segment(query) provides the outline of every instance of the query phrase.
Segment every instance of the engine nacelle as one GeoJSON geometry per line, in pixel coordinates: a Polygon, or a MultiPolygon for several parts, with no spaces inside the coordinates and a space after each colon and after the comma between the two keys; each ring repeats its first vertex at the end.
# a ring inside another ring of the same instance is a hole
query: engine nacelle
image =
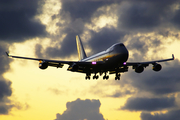
{"type": "Polygon", "coordinates": [[[155,71],[159,71],[163,68],[162,67],[160,64],[157,64],[153,65],[152,69],[155,71]]]}
{"type": "Polygon", "coordinates": [[[138,65],[135,69],[135,70],[136,73],[140,73],[144,71],[144,67],[142,65],[138,65]]]}
{"type": "Polygon", "coordinates": [[[73,71],[77,71],[79,67],[78,65],[74,64],[72,67],[72,69],[73,71]]]}
{"type": "Polygon", "coordinates": [[[39,66],[40,69],[46,69],[48,67],[48,63],[43,61],[40,61],[39,66]]]}

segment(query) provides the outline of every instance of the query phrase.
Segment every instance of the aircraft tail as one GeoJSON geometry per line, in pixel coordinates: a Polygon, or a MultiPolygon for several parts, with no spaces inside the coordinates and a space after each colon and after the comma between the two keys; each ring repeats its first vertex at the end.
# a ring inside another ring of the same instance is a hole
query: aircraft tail
{"type": "Polygon", "coordinates": [[[77,50],[78,51],[79,59],[80,60],[81,60],[87,57],[84,49],[80,38],[77,34],[76,36],[77,50]]]}

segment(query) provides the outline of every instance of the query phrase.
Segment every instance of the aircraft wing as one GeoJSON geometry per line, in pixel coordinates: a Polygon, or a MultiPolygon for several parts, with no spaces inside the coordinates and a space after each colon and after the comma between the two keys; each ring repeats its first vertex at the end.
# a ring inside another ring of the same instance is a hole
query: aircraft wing
{"type": "Polygon", "coordinates": [[[61,68],[65,65],[63,64],[67,64],[71,66],[72,65],[77,64],[75,65],[86,66],[91,66],[96,64],[97,65],[105,63],[103,61],[95,62],[88,62],[74,61],[66,61],[52,60],[37,58],[33,58],[25,57],[17,56],[9,55],[6,51],[6,55],[9,57],[23,59],[32,60],[39,61],[41,63],[48,63],[48,66],[53,66],[54,67],[61,68]]]}
{"type": "Polygon", "coordinates": [[[17,56],[9,55],[6,51],[7,56],[14,58],[26,59],[31,60],[40,61],[51,62],[58,63],[69,64],[69,65],[73,63],[73,61],[63,61],[53,60],[43,59],[37,58],[33,58],[25,57],[17,56]]]}
{"type": "Polygon", "coordinates": [[[141,66],[146,67],[150,64],[154,64],[153,65],[157,64],[157,62],[163,62],[173,60],[175,59],[173,54],[172,53],[172,58],[160,60],[153,61],[143,62],[128,62],[124,64],[128,66],[132,66],[143,65],[141,66]]]}

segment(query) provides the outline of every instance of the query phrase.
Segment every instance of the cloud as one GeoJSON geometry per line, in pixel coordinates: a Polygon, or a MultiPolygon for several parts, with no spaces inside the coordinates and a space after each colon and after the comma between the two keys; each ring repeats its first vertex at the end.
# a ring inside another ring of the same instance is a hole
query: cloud
{"type": "Polygon", "coordinates": [[[62,94],[64,92],[56,88],[48,88],[48,92],[49,91],[55,94],[56,95],[62,94]]]}
{"type": "MultiPolygon", "coordinates": [[[[94,16],[94,15],[97,11],[97,9],[101,7],[106,5],[110,5],[115,2],[94,1],[67,1],[69,2],[62,0],[64,1],[61,1],[62,4],[61,9],[58,14],[52,16],[52,19],[56,19],[56,18],[60,19],[59,22],[56,23],[57,28],[58,26],[58,31],[56,35],[52,35],[52,42],[55,41],[57,42],[57,45],[53,46],[50,46],[46,49],[41,52],[43,52],[47,54],[47,57],[68,57],[72,55],[77,54],[75,39],[75,36],[78,35],[84,34],[85,31],[89,31],[92,38],[96,39],[97,40],[106,38],[103,35],[101,39],[100,35],[99,37],[94,31],[91,32],[91,30],[85,26],[88,24],[93,24],[91,20],[95,17],[99,17],[98,15],[94,16]],[[62,39],[64,40],[59,40],[64,34],[66,36],[62,39]]],[[[123,33],[118,33],[118,31],[114,29],[109,30],[105,29],[102,29],[102,32],[99,34],[104,34],[106,37],[107,35],[105,34],[111,35],[110,34],[106,32],[114,33],[112,32],[116,32],[110,36],[112,38],[110,41],[110,37],[107,41],[103,41],[105,42],[112,41],[110,42],[114,44],[114,42],[112,42],[117,40],[117,38],[114,40],[112,39],[116,37],[117,36],[121,36],[122,38],[123,33]],[[117,35],[116,36],[112,36],[115,35],[117,35]]],[[[36,55],[42,55],[38,51],[40,47],[38,44],[36,51],[36,55]]],[[[108,48],[112,44],[108,45],[107,44],[108,48]]],[[[89,46],[93,48],[95,47],[93,46],[89,46]]],[[[92,45],[96,45],[92,43],[92,45]]],[[[98,51],[94,51],[92,52],[96,52],[98,51]]],[[[106,50],[107,48],[107,47],[105,48],[106,50]]]]}
{"type": "Polygon", "coordinates": [[[35,15],[37,14],[38,2],[39,1],[33,0],[25,0],[27,1],[17,0],[16,1],[10,0],[6,1],[6,3],[4,0],[0,2],[1,7],[0,10],[0,17],[1,15],[0,24],[0,39],[1,41],[12,42],[19,42],[30,38],[42,36],[46,34],[45,30],[45,26],[40,23],[39,21],[34,19],[35,15]]]}
{"type": "Polygon", "coordinates": [[[149,113],[144,113],[146,112],[141,113],[141,120],[179,120],[180,116],[179,112],[180,114],[180,110],[179,109],[177,110],[173,110],[169,111],[166,113],[157,113],[153,115],[149,113]]]}
{"type": "Polygon", "coordinates": [[[8,114],[9,112],[13,106],[11,103],[11,102],[7,97],[11,96],[12,92],[11,87],[11,82],[4,79],[5,78],[0,78],[0,114],[8,114]]]}
{"type": "Polygon", "coordinates": [[[135,92],[130,90],[120,91],[116,90],[118,91],[116,91],[111,95],[106,95],[106,97],[111,97],[118,98],[123,97],[127,95],[131,95],[135,93],[135,92]]]}
{"type": "Polygon", "coordinates": [[[104,5],[108,5],[106,4],[111,3],[113,2],[96,1],[75,1],[67,2],[66,0],[62,0],[62,7],[63,11],[69,12],[72,20],[76,20],[76,19],[80,18],[84,20],[89,21],[93,13],[100,7],[104,5]]]}
{"type": "Polygon", "coordinates": [[[8,114],[9,110],[14,106],[11,105],[0,105],[0,115],[4,114],[2,115],[4,115],[8,114]]]}
{"type": "Polygon", "coordinates": [[[152,6],[151,6],[147,3],[136,3],[138,4],[133,4],[126,9],[128,10],[124,10],[124,11],[119,20],[119,21],[123,23],[122,27],[123,26],[129,28],[145,28],[157,26],[159,23],[160,25],[160,16],[157,15],[157,12],[152,11],[152,6]]]}
{"type": "Polygon", "coordinates": [[[144,91],[149,92],[155,95],[163,95],[173,93],[179,92],[180,91],[179,87],[180,83],[179,70],[180,72],[180,62],[178,60],[174,60],[173,62],[172,60],[172,64],[165,67],[157,74],[148,70],[147,72],[142,73],[141,77],[140,75],[140,78],[138,74],[129,74],[132,81],[131,85],[136,88],[140,91],[144,91]]]}
{"type": "Polygon", "coordinates": [[[179,18],[180,14],[180,10],[177,10],[175,13],[175,14],[171,20],[171,21],[174,25],[176,27],[179,29],[180,29],[180,21],[179,23],[180,19],[180,16],[179,18]]]}
{"type": "Polygon", "coordinates": [[[8,45],[4,43],[1,42],[0,47],[0,60],[1,58],[0,64],[1,68],[0,66],[0,114],[8,114],[9,111],[13,106],[11,102],[8,98],[10,95],[11,97],[12,91],[11,86],[12,82],[8,80],[7,80],[2,76],[4,72],[5,73],[9,68],[9,63],[12,61],[5,55],[5,51],[8,49],[8,45]]]}
{"type": "Polygon", "coordinates": [[[138,31],[136,30],[143,32],[153,31],[157,29],[159,27],[161,27],[161,25],[166,24],[169,22],[171,22],[172,16],[174,12],[174,10],[172,6],[178,4],[178,1],[176,0],[171,1],[165,0],[162,4],[162,1],[151,1],[149,0],[145,1],[137,0],[136,2],[132,1],[128,1],[123,3],[125,5],[122,7],[120,7],[119,12],[120,13],[119,16],[119,25],[120,29],[122,27],[131,31],[133,30],[138,31]]]}
{"type": "Polygon", "coordinates": [[[0,81],[0,101],[3,100],[4,97],[7,96],[11,96],[12,92],[11,87],[10,89],[11,83],[10,81],[6,81],[2,79],[4,78],[1,78],[0,81]]]}
{"type": "Polygon", "coordinates": [[[121,38],[123,38],[125,34],[124,32],[120,31],[119,31],[113,27],[106,27],[102,28],[99,32],[92,31],[91,33],[91,37],[92,35],[91,39],[90,39],[88,44],[92,47],[90,48],[93,48],[93,52],[95,53],[106,50],[108,48],[114,44],[121,41],[121,38]],[[106,44],[101,44],[104,43],[106,44]]]}
{"type": "MultiPolygon", "coordinates": [[[[175,17],[179,15],[172,6],[179,2],[175,0],[171,1],[166,0],[162,3],[161,1],[151,1],[149,0],[145,1],[137,0],[137,2],[129,1],[101,1],[97,0],[90,1],[92,0],[86,1],[82,0],[78,1],[73,0],[71,1],[62,0],[61,8],[58,14],[52,15],[52,20],[58,18],[59,22],[56,23],[56,27],[58,27],[58,31],[56,35],[51,36],[52,42],[56,40],[57,45],[48,47],[40,53],[41,52],[36,52],[36,55],[40,57],[43,56],[40,54],[47,54],[47,57],[60,57],[64,58],[72,55],[76,55],[76,50],[75,35],[79,34],[83,36],[87,31],[89,36],[88,41],[84,46],[88,45],[92,50],[91,54],[106,49],[113,44],[117,42],[124,42],[123,38],[127,35],[135,35],[131,32],[139,33],[137,32],[144,33],[155,32],[159,35],[170,30],[166,28],[174,28],[169,23],[178,23],[178,19],[175,17]],[[93,29],[99,25],[93,23],[93,19],[99,19],[102,15],[107,16],[111,15],[118,20],[118,28],[114,27],[110,27],[106,24],[103,28],[99,28],[98,32],[93,29]],[[98,9],[106,6],[108,10],[104,11],[98,9]],[[92,29],[87,27],[86,24],[94,26],[92,29]],[[60,37],[64,35],[66,36],[64,38],[60,37]],[[107,44],[101,44],[103,40],[103,42],[107,44]],[[116,7],[112,6],[116,4],[116,7]],[[120,12],[114,12],[118,10],[120,12]],[[175,20],[177,22],[171,22],[175,20]],[[64,40],[58,40],[62,38],[64,40]]],[[[135,38],[130,42],[135,43],[129,47],[131,47],[140,49],[144,53],[148,52],[148,48],[153,46],[149,46],[146,44],[146,40],[140,42],[141,36],[139,38],[135,38]]],[[[153,42],[155,48],[163,42],[157,38],[154,44],[153,42]]],[[[138,54],[134,54],[134,56],[138,56],[136,58],[140,57],[138,54]]],[[[38,51],[40,46],[35,50],[38,51]]],[[[145,39],[149,39],[148,37],[145,39]]]]}
{"type": "Polygon", "coordinates": [[[175,105],[175,98],[173,97],[169,98],[165,97],[159,98],[135,98],[131,97],[131,99],[130,97],[122,108],[121,106],[121,110],[137,111],[156,111],[170,108],[175,107],[176,103],[175,105]]]}
{"type": "Polygon", "coordinates": [[[88,99],[84,100],[78,99],[76,100],[71,102],[67,102],[66,106],[67,108],[67,109],[62,115],[58,113],[57,115],[56,113],[56,119],[54,120],[106,120],[102,117],[104,116],[100,113],[99,112],[99,108],[101,104],[99,100],[92,100],[88,99]]]}
{"type": "Polygon", "coordinates": [[[66,57],[72,55],[77,54],[77,50],[76,46],[75,37],[77,34],[72,32],[73,33],[69,33],[64,39],[63,42],[58,43],[62,45],[61,46],[60,48],[56,46],[50,47],[49,47],[45,50],[47,55],[50,57],[66,57]]]}

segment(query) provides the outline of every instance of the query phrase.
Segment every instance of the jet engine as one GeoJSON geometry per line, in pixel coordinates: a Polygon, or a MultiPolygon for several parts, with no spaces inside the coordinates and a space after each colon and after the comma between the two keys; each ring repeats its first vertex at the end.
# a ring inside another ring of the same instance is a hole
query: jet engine
{"type": "Polygon", "coordinates": [[[155,71],[159,71],[163,68],[162,67],[161,65],[156,63],[156,64],[153,65],[152,69],[155,71]]]}
{"type": "Polygon", "coordinates": [[[136,73],[140,73],[144,71],[144,67],[142,65],[138,65],[135,69],[135,70],[136,73]]]}
{"type": "Polygon", "coordinates": [[[78,65],[74,64],[72,67],[72,69],[73,71],[77,71],[79,67],[78,65]]]}
{"type": "Polygon", "coordinates": [[[48,67],[48,63],[44,61],[40,61],[39,64],[39,68],[42,69],[46,69],[48,67]]]}
{"type": "Polygon", "coordinates": [[[75,63],[71,65],[70,65],[67,70],[73,71],[77,71],[79,68],[79,66],[75,63]]]}

